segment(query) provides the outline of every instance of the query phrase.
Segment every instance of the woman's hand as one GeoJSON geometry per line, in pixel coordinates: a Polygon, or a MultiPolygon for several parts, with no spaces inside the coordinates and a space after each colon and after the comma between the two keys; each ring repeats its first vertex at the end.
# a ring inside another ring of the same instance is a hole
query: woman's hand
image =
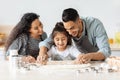
{"type": "Polygon", "coordinates": [[[30,56],[23,57],[23,61],[26,62],[31,63],[35,63],[36,62],[35,58],[29,55],[30,56]]]}

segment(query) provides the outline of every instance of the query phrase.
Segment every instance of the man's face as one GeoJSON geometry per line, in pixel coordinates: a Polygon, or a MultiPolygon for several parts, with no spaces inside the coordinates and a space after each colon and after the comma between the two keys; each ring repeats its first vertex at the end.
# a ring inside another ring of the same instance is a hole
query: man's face
{"type": "Polygon", "coordinates": [[[80,37],[80,36],[82,32],[81,33],[82,29],[82,23],[79,19],[74,22],[73,21],[63,22],[65,28],[69,33],[72,37],[80,37]]]}

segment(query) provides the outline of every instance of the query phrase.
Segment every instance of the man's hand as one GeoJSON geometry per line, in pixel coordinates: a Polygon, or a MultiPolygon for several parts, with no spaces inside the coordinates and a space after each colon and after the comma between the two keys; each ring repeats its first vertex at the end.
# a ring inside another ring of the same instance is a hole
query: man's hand
{"type": "Polygon", "coordinates": [[[99,52],[94,52],[92,53],[80,54],[75,61],[76,64],[79,64],[88,63],[92,60],[104,60],[105,59],[105,55],[104,57],[103,53],[99,52]]]}
{"type": "Polygon", "coordinates": [[[89,63],[90,62],[92,58],[92,54],[91,54],[87,53],[89,54],[80,54],[75,61],[75,64],[80,64],[89,63]]]}
{"type": "Polygon", "coordinates": [[[38,56],[37,59],[37,63],[44,64],[48,63],[47,62],[48,57],[47,53],[48,49],[46,47],[42,46],[41,48],[40,46],[40,51],[38,56]]]}
{"type": "Polygon", "coordinates": [[[46,54],[40,54],[37,58],[37,63],[39,63],[45,65],[46,64],[48,59],[48,55],[46,54]]]}

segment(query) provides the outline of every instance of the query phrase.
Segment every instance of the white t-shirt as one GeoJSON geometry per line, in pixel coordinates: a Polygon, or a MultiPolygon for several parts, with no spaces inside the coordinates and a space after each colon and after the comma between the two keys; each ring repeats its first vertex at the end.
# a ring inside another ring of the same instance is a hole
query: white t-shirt
{"type": "Polygon", "coordinates": [[[50,60],[73,60],[77,58],[77,56],[82,52],[79,52],[75,46],[67,46],[67,48],[63,51],[58,51],[56,47],[57,46],[52,46],[48,52],[48,56],[52,59],[50,60]]]}

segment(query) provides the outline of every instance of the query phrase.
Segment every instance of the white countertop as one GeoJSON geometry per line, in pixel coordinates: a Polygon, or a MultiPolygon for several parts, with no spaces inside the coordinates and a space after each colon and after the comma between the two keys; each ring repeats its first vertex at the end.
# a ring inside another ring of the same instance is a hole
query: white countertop
{"type": "MultiPolygon", "coordinates": [[[[28,70],[24,70],[20,69],[22,70],[16,69],[18,70],[10,69],[9,64],[9,62],[7,61],[0,61],[0,80],[89,80],[87,79],[92,80],[120,80],[120,75],[119,77],[120,73],[119,72],[113,73],[95,73],[93,72],[89,73],[91,72],[85,73],[78,73],[78,70],[80,69],[71,69],[73,68],[69,69],[71,68],[67,69],[68,68],[62,69],[64,68],[58,69],[60,68],[56,69],[58,68],[54,69],[38,69],[40,68],[31,70],[26,71],[28,70]]],[[[100,64],[98,61],[97,63],[93,63],[92,65],[98,65],[100,64]]]]}

